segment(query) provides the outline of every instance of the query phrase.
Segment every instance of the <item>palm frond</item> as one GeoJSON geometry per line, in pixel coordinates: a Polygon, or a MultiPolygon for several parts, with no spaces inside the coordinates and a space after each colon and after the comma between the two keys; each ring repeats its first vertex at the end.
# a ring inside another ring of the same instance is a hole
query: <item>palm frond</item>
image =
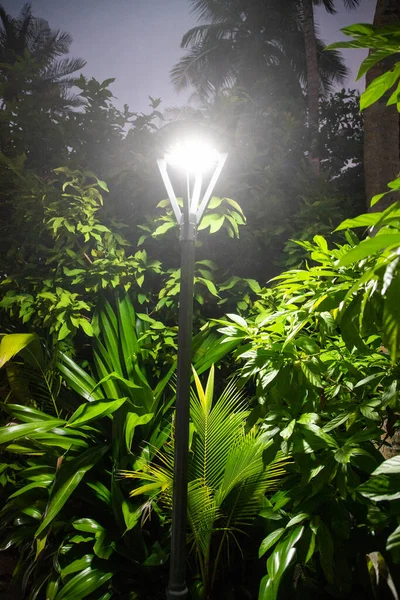
{"type": "Polygon", "coordinates": [[[68,76],[84,68],[87,62],[79,58],[77,59],[64,59],[57,61],[53,61],[41,74],[42,79],[45,81],[58,82],[61,78],[61,83],[73,85],[77,82],[77,77],[72,78],[68,78],[68,76]]]}
{"type": "Polygon", "coordinates": [[[343,0],[345,8],[348,10],[351,10],[357,8],[360,4],[361,0],[343,0]]]}
{"type": "Polygon", "coordinates": [[[214,497],[213,490],[204,484],[202,480],[189,481],[188,492],[188,518],[194,542],[196,546],[203,556],[206,556],[209,550],[215,522],[219,516],[219,512],[214,497]]]}
{"type": "Polygon", "coordinates": [[[334,0],[308,0],[313,2],[315,6],[323,6],[327,12],[331,14],[335,14],[336,12],[334,0]]]}
{"type": "Polygon", "coordinates": [[[237,17],[238,13],[236,10],[235,2],[231,0],[190,0],[192,7],[192,13],[196,15],[202,21],[206,20],[212,23],[219,23],[237,17]]]}
{"type": "Polygon", "coordinates": [[[181,90],[193,85],[197,90],[200,89],[210,93],[217,87],[226,87],[230,85],[234,82],[236,77],[235,70],[235,62],[231,60],[233,51],[232,45],[230,41],[225,39],[219,40],[212,40],[208,37],[199,44],[194,47],[175,65],[171,71],[171,79],[174,86],[179,90],[181,90]]]}
{"type": "Polygon", "coordinates": [[[321,40],[317,39],[318,64],[322,88],[325,93],[329,92],[334,83],[342,83],[348,75],[348,70],[339,51],[335,50],[325,50],[326,46],[321,40]]]}
{"type": "MultiPolygon", "coordinates": [[[[248,523],[259,513],[266,490],[274,487],[285,472],[286,459],[279,457],[268,466],[263,464],[263,454],[266,444],[254,428],[246,434],[245,425],[248,412],[245,405],[243,392],[237,389],[236,381],[231,381],[218,399],[214,403],[214,367],[211,367],[205,388],[194,370],[196,393],[191,389],[191,420],[194,430],[189,459],[188,520],[191,532],[190,538],[196,550],[203,579],[209,579],[210,572],[212,540],[215,535],[221,535],[220,549],[229,541],[231,533],[240,531],[239,527],[248,523]]],[[[151,461],[143,460],[136,471],[121,473],[126,477],[136,480],[141,484],[131,492],[132,496],[145,495],[148,503],[148,496],[170,507],[172,500],[172,481],[173,473],[172,446],[169,451],[164,450],[157,453],[151,461]]],[[[215,558],[217,565],[220,554],[219,549],[215,558]]]]}
{"type": "Polygon", "coordinates": [[[224,22],[225,23],[208,24],[200,25],[192,28],[185,33],[181,42],[181,48],[187,48],[195,46],[204,42],[206,38],[217,40],[232,37],[232,24],[224,22]]]}
{"type": "Polygon", "coordinates": [[[215,490],[221,482],[229,453],[240,431],[244,429],[245,420],[247,413],[239,406],[242,398],[242,393],[236,390],[234,383],[230,384],[213,407],[211,407],[214,372],[212,367],[207,385],[208,397],[206,392],[201,396],[196,396],[191,403],[191,418],[195,428],[192,446],[193,452],[193,458],[190,464],[190,476],[194,479],[201,479],[204,484],[215,490]]]}

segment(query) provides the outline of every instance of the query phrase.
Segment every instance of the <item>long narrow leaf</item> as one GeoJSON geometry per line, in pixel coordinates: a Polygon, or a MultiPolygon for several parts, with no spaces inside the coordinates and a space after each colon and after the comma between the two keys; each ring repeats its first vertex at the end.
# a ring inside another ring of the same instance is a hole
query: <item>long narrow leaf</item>
{"type": "Polygon", "coordinates": [[[67,461],[62,464],[56,476],[55,482],[46,509],[44,518],[35,535],[39,536],[58,514],[80,482],[84,476],[100,459],[108,449],[107,445],[102,447],[92,448],[86,451],[76,459],[67,461]]]}

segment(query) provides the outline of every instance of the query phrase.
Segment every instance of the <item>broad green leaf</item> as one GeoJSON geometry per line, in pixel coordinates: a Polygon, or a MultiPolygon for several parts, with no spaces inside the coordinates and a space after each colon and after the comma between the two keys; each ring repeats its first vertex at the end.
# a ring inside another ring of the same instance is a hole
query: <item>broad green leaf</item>
{"type": "Polygon", "coordinates": [[[396,456],[384,461],[372,474],[372,476],[382,475],[396,475],[400,476],[400,456],[396,456]]]}
{"type": "Polygon", "coordinates": [[[66,422],[59,419],[52,419],[54,420],[43,421],[37,421],[16,425],[9,426],[0,428],[0,444],[4,444],[22,437],[28,436],[33,433],[44,433],[60,425],[64,425],[66,422]]]}
{"type": "Polygon", "coordinates": [[[55,482],[46,509],[45,516],[35,535],[37,536],[49,525],[65,504],[81,481],[87,471],[89,471],[100,459],[109,448],[106,446],[88,449],[84,452],[76,459],[64,461],[61,466],[56,476],[55,482]]]}
{"type": "Polygon", "coordinates": [[[72,525],[76,530],[88,533],[93,533],[91,532],[98,533],[104,531],[104,527],[99,524],[98,522],[93,519],[87,518],[82,518],[72,521],[72,525]]]}
{"type": "Polygon", "coordinates": [[[125,522],[126,530],[127,531],[131,530],[138,522],[143,514],[140,509],[130,501],[123,499],[121,503],[123,517],[125,522]]]}
{"type": "Polygon", "coordinates": [[[296,515],[287,523],[286,528],[289,528],[305,520],[310,518],[310,515],[307,513],[300,513],[296,515]]]}
{"type": "Polygon", "coordinates": [[[400,275],[398,274],[392,281],[387,291],[384,304],[383,317],[383,338],[385,345],[388,349],[392,362],[395,363],[400,353],[400,275]]]}
{"type": "Polygon", "coordinates": [[[114,545],[111,539],[106,530],[96,533],[96,541],[93,548],[96,555],[97,556],[102,559],[108,559],[114,551],[114,545]]]}
{"type": "Polygon", "coordinates": [[[125,431],[125,439],[127,450],[130,452],[132,444],[135,428],[140,425],[144,425],[150,422],[154,415],[153,413],[149,413],[142,415],[138,415],[135,413],[131,412],[126,414],[125,431]]]}
{"type": "Polygon", "coordinates": [[[296,421],[295,419],[292,419],[289,423],[280,433],[281,436],[284,440],[288,440],[292,435],[295,427],[296,421]]]}
{"type": "Polygon", "coordinates": [[[104,571],[100,569],[94,569],[88,567],[70,579],[61,589],[56,596],[56,600],[80,600],[91,594],[109,580],[113,576],[113,572],[108,571],[104,571]]]}
{"type": "Polygon", "coordinates": [[[137,358],[140,348],[135,327],[136,323],[136,318],[135,311],[127,293],[123,298],[118,298],[117,305],[117,314],[120,337],[122,348],[123,365],[126,377],[129,379],[133,376],[133,363],[137,358]]]}
{"type": "Polygon", "coordinates": [[[115,412],[119,407],[123,405],[127,398],[120,398],[115,400],[98,400],[85,404],[81,404],[77,410],[73,414],[67,422],[66,427],[72,426],[74,427],[88,423],[93,420],[103,418],[115,412]]]}
{"type": "Polygon", "coordinates": [[[54,432],[56,433],[47,433],[36,432],[31,434],[30,438],[39,442],[41,445],[53,447],[59,447],[68,450],[73,446],[81,448],[87,448],[89,443],[78,437],[71,437],[60,432],[62,431],[66,433],[68,430],[63,430],[55,429],[54,432]]]}
{"type": "Polygon", "coordinates": [[[358,80],[365,75],[368,70],[373,66],[382,60],[390,56],[392,52],[385,49],[380,49],[378,48],[369,54],[362,62],[357,75],[356,80],[358,80]]]}
{"type": "Polygon", "coordinates": [[[35,481],[19,489],[9,496],[9,500],[13,498],[15,498],[31,490],[39,488],[46,488],[50,486],[54,479],[55,478],[50,476],[46,479],[42,479],[39,481],[35,481]]]}
{"type": "Polygon", "coordinates": [[[260,559],[278,540],[279,540],[284,532],[285,532],[285,528],[279,528],[270,533],[261,543],[258,555],[260,559]]]}
{"type": "Polygon", "coordinates": [[[305,425],[300,425],[304,432],[304,436],[306,440],[309,444],[312,449],[315,450],[328,447],[334,448],[338,448],[338,445],[334,438],[327,433],[321,428],[314,424],[309,424],[305,425]]]}
{"type": "Polygon", "coordinates": [[[60,580],[59,574],[55,571],[54,570],[51,574],[46,587],[46,593],[45,591],[46,600],[54,600],[58,591],[59,587],[61,581],[60,580]]]}
{"type": "Polygon", "coordinates": [[[67,355],[60,353],[61,361],[57,365],[57,367],[64,377],[64,378],[68,385],[80,395],[88,401],[99,400],[104,397],[100,389],[95,389],[97,382],[69,357],[67,355]]]}
{"type": "Polygon", "coordinates": [[[324,432],[328,432],[338,427],[344,423],[348,420],[352,413],[345,413],[338,415],[335,417],[325,425],[322,428],[324,432]]]}
{"type": "Polygon", "coordinates": [[[339,266],[348,266],[365,258],[378,251],[391,247],[400,245],[400,233],[383,233],[372,238],[368,238],[353,248],[339,259],[339,266]]]}
{"type": "Polygon", "coordinates": [[[152,234],[153,238],[164,234],[170,229],[174,227],[177,225],[175,221],[168,221],[161,224],[163,225],[158,226],[152,234]]]}
{"type": "Polygon", "coordinates": [[[0,368],[22,350],[34,341],[38,340],[36,334],[21,334],[18,333],[14,334],[6,334],[1,337],[0,346],[0,368]]]}
{"type": "Polygon", "coordinates": [[[82,557],[66,565],[61,571],[61,577],[63,581],[67,576],[72,574],[78,572],[82,571],[89,566],[90,566],[93,559],[94,554],[87,554],[82,557]]]}
{"type": "Polygon", "coordinates": [[[341,223],[334,231],[339,231],[350,228],[365,227],[371,227],[375,225],[379,221],[380,217],[380,213],[366,213],[351,219],[347,219],[341,223]]]}
{"type": "Polygon", "coordinates": [[[25,405],[9,404],[1,403],[2,408],[5,410],[15,418],[21,421],[26,422],[52,421],[54,418],[53,416],[48,414],[41,411],[25,405]]]}
{"type": "Polygon", "coordinates": [[[334,455],[335,459],[338,463],[345,464],[349,463],[352,455],[356,452],[356,448],[355,448],[351,446],[345,445],[337,451],[334,455]]]}
{"type": "Polygon", "coordinates": [[[247,323],[244,318],[239,315],[234,314],[230,313],[232,314],[227,314],[227,317],[237,324],[240,327],[244,329],[247,329],[248,326],[247,323]]]}
{"type": "Polygon", "coordinates": [[[62,341],[63,340],[70,334],[71,330],[67,323],[65,322],[64,322],[61,327],[58,334],[58,341],[62,341]]]}
{"type": "Polygon", "coordinates": [[[400,524],[389,536],[387,540],[386,548],[388,551],[399,550],[400,548],[400,524]]]}
{"type": "Polygon", "coordinates": [[[301,537],[304,531],[304,526],[299,526],[292,530],[289,536],[283,540],[279,542],[272,554],[268,559],[267,564],[267,570],[269,575],[274,582],[278,584],[282,576],[294,557],[296,551],[294,547],[301,537]]]}
{"type": "Polygon", "coordinates": [[[360,109],[363,110],[378,100],[389,90],[394,86],[400,76],[400,63],[397,63],[391,70],[384,73],[373,80],[362,94],[360,100],[360,109]]]}
{"type": "Polygon", "coordinates": [[[376,502],[397,500],[400,499],[400,477],[391,477],[383,474],[375,475],[371,476],[369,480],[357,488],[360,493],[367,498],[376,502]]]}
{"type": "Polygon", "coordinates": [[[323,386],[320,376],[318,372],[318,368],[316,364],[312,362],[300,361],[300,367],[303,373],[309,382],[315,387],[322,388],[323,386]]]}

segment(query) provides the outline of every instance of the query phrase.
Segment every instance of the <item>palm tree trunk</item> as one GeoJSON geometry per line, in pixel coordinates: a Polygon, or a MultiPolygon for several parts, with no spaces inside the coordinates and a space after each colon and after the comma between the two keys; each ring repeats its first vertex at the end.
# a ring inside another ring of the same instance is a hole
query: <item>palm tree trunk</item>
{"type": "MultiPolygon", "coordinates": [[[[389,95],[386,94],[381,100],[368,107],[364,112],[364,126],[365,130],[364,147],[364,164],[367,202],[368,210],[379,211],[386,209],[395,199],[395,194],[389,194],[383,198],[371,209],[369,205],[372,197],[377,194],[386,191],[388,182],[396,178],[400,170],[400,139],[399,114],[395,105],[389,107],[385,106],[389,95]]],[[[400,0],[377,0],[376,10],[374,18],[374,25],[383,26],[400,20],[400,0]]],[[[379,76],[391,66],[387,61],[382,61],[370,69],[366,76],[366,85],[379,76]]]]}
{"type": "Polygon", "coordinates": [[[303,0],[302,4],[303,8],[303,28],[305,47],[307,74],[308,106],[308,120],[310,139],[310,144],[309,157],[314,170],[318,175],[320,167],[320,163],[317,148],[318,124],[319,94],[319,79],[317,49],[313,5],[313,0],[303,0]]]}

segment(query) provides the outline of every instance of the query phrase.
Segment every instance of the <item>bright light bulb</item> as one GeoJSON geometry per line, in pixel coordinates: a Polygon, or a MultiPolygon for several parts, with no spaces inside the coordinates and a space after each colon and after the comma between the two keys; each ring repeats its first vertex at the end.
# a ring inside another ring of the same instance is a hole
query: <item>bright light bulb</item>
{"type": "Polygon", "coordinates": [[[183,169],[191,173],[202,173],[208,170],[218,162],[219,158],[219,154],[216,150],[204,143],[192,141],[188,141],[183,143],[179,143],[173,146],[165,156],[166,162],[171,166],[183,169]]]}

